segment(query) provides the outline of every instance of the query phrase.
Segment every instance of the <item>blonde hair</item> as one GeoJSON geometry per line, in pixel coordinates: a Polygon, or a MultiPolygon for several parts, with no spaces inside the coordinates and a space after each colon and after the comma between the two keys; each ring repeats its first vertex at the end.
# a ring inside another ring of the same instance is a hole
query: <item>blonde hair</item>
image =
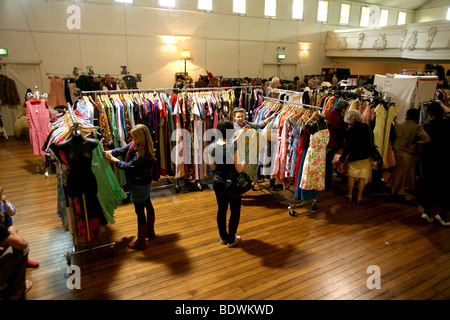
{"type": "Polygon", "coordinates": [[[153,141],[151,137],[150,133],[148,129],[145,125],[141,124],[137,124],[130,132],[134,138],[138,140],[143,142],[143,143],[138,151],[138,156],[139,158],[146,154],[147,152],[150,154],[151,158],[154,158],[154,152],[153,141]]]}

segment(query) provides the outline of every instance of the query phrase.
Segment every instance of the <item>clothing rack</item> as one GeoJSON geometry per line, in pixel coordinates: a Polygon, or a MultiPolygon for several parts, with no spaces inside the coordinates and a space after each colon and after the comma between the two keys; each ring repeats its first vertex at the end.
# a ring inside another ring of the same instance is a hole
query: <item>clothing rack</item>
{"type": "MultiPolygon", "coordinates": [[[[88,248],[86,249],[77,251],[75,245],[75,241],[73,241],[72,252],[68,252],[65,257],[69,266],[71,265],[71,259],[73,255],[79,254],[107,247],[109,247],[111,255],[114,255],[115,242],[106,243],[103,232],[100,232],[103,243],[103,245],[95,246],[97,247],[92,247],[92,242],[90,236],[89,221],[87,213],[86,202],[84,193],[82,195],[83,205],[87,231],[87,244],[88,248]]],[[[73,110],[70,104],[71,103],[67,103],[68,110],[73,127],[73,135],[78,134],[77,129],[79,125],[75,118],[73,110]]]]}
{"type": "MultiPolygon", "coordinates": [[[[204,91],[209,92],[226,92],[231,90],[240,89],[258,88],[250,85],[246,85],[244,86],[220,87],[187,88],[180,89],[178,88],[163,88],[151,89],[153,88],[145,89],[129,89],[117,90],[105,91],[101,90],[87,91],[82,91],[82,95],[95,95],[95,99],[99,95],[105,95],[124,94],[131,93],[129,94],[138,93],[153,93],[164,92],[168,94],[171,93],[181,94],[186,93],[192,93],[204,91]]],[[[180,190],[178,179],[176,179],[176,191],[179,192],[180,190]]],[[[198,180],[196,180],[197,184],[197,189],[202,190],[202,186],[198,180]]],[[[171,177],[166,179],[171,183],[169,184],[173,184],[171,177]]],[[[161,188],[166,186],[158,186],[155,188],[161,188]]]]}
{"type": "MultiPolygon", "coordinates": [[[[308,214],[310,212],[317,210],[317,203],[316,199],[308,200],[303,200],[299,203],[293,204],[290,199],[287,199],[279,194],[277,191],[274,191],[264,186],[260,185],[261,188],[280,200],[289,203],[287,208],[289,211],[289,215],[293,217],[297,217],[299,216],[308,214]],[[299,214],[294,210],[297,208],[303,207],[309,204],[311,205],[310,209],[304,213],[299,214]]],[[[310,108],[320,110],[324,109],[321,107],[305,104],[299,102],[293,101],[292,102],[277,98],[263,97],[265,101],[270,101],[277,102],[284,105],[309,109],[310,108]]],[[[289,187],[285,187],[283,184],[283,191],[287,190],[292,193],[296,192],[289,187]]],[[[313,113],[308,120],[314,117],[314,113],[313,113]]],[[[296,121],[291,119],[290,121],[296,121]]]]}

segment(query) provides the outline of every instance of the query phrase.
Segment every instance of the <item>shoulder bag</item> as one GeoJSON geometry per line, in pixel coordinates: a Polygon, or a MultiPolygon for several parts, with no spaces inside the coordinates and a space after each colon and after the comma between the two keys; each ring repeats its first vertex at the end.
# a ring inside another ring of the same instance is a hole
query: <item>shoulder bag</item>
{"type": "Polygon", "coordinates": [[[253,188],[253,183],[251,179],[247,173],[243,172],[239,173],[238,174],[234,167],[230,172],[225,186],[227,194],[234,197],[238,197],[249,191],[249,190],[253,188]]]}

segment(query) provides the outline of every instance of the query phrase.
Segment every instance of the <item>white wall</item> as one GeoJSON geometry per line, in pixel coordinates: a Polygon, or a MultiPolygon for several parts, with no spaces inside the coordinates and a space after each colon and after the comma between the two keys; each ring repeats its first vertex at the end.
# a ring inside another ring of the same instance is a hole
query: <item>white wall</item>
{"type": "MultiPolygon", "coordinates": [[[[93,66],[96,75],[110,74],[120,76],[121,66],[126,65],[131,75],[141,73],[143,82],[138,84],[140,88],[154,88],[169,87],[173,85],[175,72],[184,72],[184,63],[178,60],[182,49],[189,49],[194,60],[187,63],[187,70],[194,80],[208,71],[218,76],[231,77],[262,77],[266,65],[276,64],[277,48],[284,47],[288,59],[282,62],[295,67],[294,73],[302,78],[306,74],[318,74],[323,67],[342,67],[334,59],[325,57],[325,45],[328,30],[358,27],[361,4],[352,3],[352,16],[349,26],[340,26],[338,22],[341,1],[329,1],[329,20],[327,24],[316,24],[317,0],[305,0],[305,17],[303,21],[291,20],[291,0],[278,1],[277,19],[264,18],[264,0],[247,0],[247,16],[232,15],[232,0],[214,0],[212,13],[197,11],[196,0],[177,0],[177,9],[158,8],[157,0],[135,0],[134,6],[115,4],[113,0],[86,0],[82,1],[56,0],[0,0],[0,47],[7,47],[10,53],[1,63],[39,63],[42,71],[43,84],[49,85],[48,75],[70,75],[75,66],[85,71],[87,66],[93,66]],[[81,29],[68,29],[67,22],[72,15],[67,10],[70,5],[77,5],[81,11],[81,29]],[[163,36],[174,36],[177,42],[169,47],[164,43],[163,36]],[[299,52],[303,47],[307,48],[307,53],[299,52]]],[[[408,19],[412,19],[412,15],[408,14],[408,19]]]]}

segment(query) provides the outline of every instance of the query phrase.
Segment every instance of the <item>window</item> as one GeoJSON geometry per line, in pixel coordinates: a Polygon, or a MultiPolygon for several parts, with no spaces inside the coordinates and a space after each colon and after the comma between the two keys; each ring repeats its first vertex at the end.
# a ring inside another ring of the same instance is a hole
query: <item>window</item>
{"type": "Polygon", "coordinates": [[[293,0],[292,14],[292,18],[295,19],[303,19],[304,1],[305,0],[293,0]]]}
{"type": "Polygon", "coordinates": [[[450,20],[450,6],[447,10],[446,20],[450,20]]]}
{"type": "Polygon", "coordinates": [[[380,27],[384,27],[388,25],[389,10],[382,9],[380,15],[378,26],[380,27]]]}
{"type": "Polygon", "coordinates": [[[198,8],[199,10],[212,11],[212,0],[198,0],[198,8]]]}
{"type": "Polygon", "coordinates": [[[246,0],[233,0],[233,13],[244,14],[246,14],[246,0]]]}
{"type": "Polygon", "coordinates": [[[272,17],[276,17],[276,13],[277,1],[275,0],[265,0],[265,2],[264,15],[267,16],[272,17]]]}
{"type": "Polygon", "coordinates": [[[370,13],[370,8],[368,7],[362,7],[361,13],[360,26],[363,27],[368,27],[369,23],[370,13]]]}
{"type": "Polygon", "coordinates": [[[319,1],[318,3],[318,7],[317,22],[327,22],[328,8],[328,1],[319,1]]]}
{"type": "Polygon", "coordinates": [[[175,0],[159,0],[159,2],[158,2],[160,7],[174,8],[175,6],[175,0]]]}
{"type": "Polygon", "coordinates": [[[406,22],[406,13],[401,11],[400,11],[398,15],[398,18],[397,25],[404,25],[406,22]]]}
{"type": "Polygon", "coordinates": [[[350,7],[352,7],[348,4],[341,4],[340,21],[339,23],[342,24],[349,24],[350,12],[350,7]]]}

